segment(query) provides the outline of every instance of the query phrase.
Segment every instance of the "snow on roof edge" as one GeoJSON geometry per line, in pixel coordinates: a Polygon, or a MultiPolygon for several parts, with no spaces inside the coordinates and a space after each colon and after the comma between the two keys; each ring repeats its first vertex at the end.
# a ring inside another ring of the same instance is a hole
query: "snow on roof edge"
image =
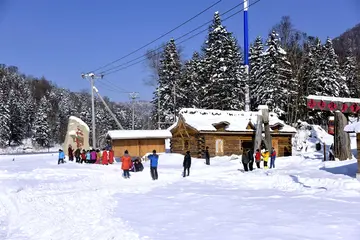
{"type": "Polygon", "coordinates": [[[107,136],[114,140],[129,139],[163,139],[172,138],[172,133],[168,130],[111,130],[107,132],[107,136]]]}

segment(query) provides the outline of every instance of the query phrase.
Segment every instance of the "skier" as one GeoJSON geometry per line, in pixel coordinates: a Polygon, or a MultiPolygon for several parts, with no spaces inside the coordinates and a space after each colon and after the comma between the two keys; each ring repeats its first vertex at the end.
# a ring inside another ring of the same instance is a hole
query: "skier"
{"type": "Polygon", "coordinates": [[[102,164],[104,165],[108,165],[108,153],[104,147],[102,155],[102,164]]]}
{"type": "Polygon", "coordinates": [[[124,178],[130,178],[130,176],[129,171],[132,165],[132,163],[130,155],[128,154],[128,150],[125,150],[124,155],[121,159],[122,163],[122,167],[123,173],[124,178]]]}
{"type": "Polygon", "coordinates": [[[208,151],[209,147],[207,145],[205,152],[206,165],[210,165],[210,158],[209,149],[208,151]]]}
{"type": "Polygon", "coordinates": [[[183,177],[187,176],[186,175],[186,171],[187,171],[187,175],[188,177],[190,173],[191,161],[190,151],[187,151],[185,157],[184,155],[183,168],[184,166],[183,177]]]}
{"type": "Polygon", "coordinates": [[[260,151],[261,150],[257,149],[255,155],[255,160],[257,168],[260,169],[261,155],[260,151]]]}
{"type": "Polygon", "coordinates": [[[254,156],[253,152],[250,148],[247,152],[249,161],[249,170],[252,171],[253,171],[254,156]]]}
{"type": "Polygon", "coordinates": [[[158,178],[158,171],[157,173],[158,161],[159,157],[156,153],[156,150],[153,150],[153,154],[149,155],[148,156],[149,160],[150,158],[150,167],[151,175],[153,180],[157,180],[158,178]]]}
{"type": "Polygon", "coordinates": [[[71,145],[69,145],[68,150],[69,161],[73,161],[74,155],[73,154],[73,150],[71,145]]]}
{"type": "Polygon", "coordinates": [[[275,150],[273,147],[271,152],[270,159],[270,169],[273,168],[275,168],[276,151],[275,150]]]}
{"type": "Polygon", "coordinates": [[[268,162],[270,155],[268,150],[266,148],[264,152],[262,155],[264,162],[264,169],[268,169],[268,162]]]}
{"type": "Polygon", "coordinates": [[[244,169],[245,172],[249,170],[249,167],[248,167],[250,160],[248,156],[248,154],[246,148],[243,152],[242,157],[242,162],[244,169]]]}
{"type": "Polygon", "coordinates": [[[64,163],[65,155],[63,151],[61,150],[63,149],[59,149],[58,166],[60,163],[64,163]]]}

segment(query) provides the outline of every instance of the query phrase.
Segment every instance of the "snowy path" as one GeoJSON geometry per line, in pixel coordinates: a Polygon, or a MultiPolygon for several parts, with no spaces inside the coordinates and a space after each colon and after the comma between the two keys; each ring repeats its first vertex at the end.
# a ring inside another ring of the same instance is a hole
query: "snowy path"
{"type": "Polygon", "coordinates": [[[84,165],[69,163],[58,166],[56,162],[56,155],[38,155],[36,156],[19,156],[12,162],[12,156],[0,157],[0,239],[118,239],[122,240],[149,239],[311,239],[357,239],[360,234],[360,182],[346,175],[353,175],[355,161],[323,163],[317,160],[297,157],[278,159],[276,170],[257,170],[246,173],[239,172],[240,165],[237,160],[230,162],[228,157],[214,159],[211,166],[204,165],[202,160],[194,159],[190,177],[184,179],[180,176],[182,156],[176,155],[161,156],[158,181],[151,181],[147,164],[143,173],[133,173],[130,180],[122,179],[119,164],[110,166],[84,165]]]}

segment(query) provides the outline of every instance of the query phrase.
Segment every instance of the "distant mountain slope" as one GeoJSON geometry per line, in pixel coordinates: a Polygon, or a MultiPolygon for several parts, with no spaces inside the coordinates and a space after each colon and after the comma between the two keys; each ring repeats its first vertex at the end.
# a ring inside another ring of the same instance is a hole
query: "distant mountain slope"
{"type": "Polygon", "coordinates": [[[343,61],[346,56],[348,49],[350,49],[354,52],[358,59],[358,62],[360,62],[360,23],[354,27],[346,31],[338,37],[337,36],[334,40],[333,38],[333,44],[334,48],[340,59],[340,61],[343,61]]]}

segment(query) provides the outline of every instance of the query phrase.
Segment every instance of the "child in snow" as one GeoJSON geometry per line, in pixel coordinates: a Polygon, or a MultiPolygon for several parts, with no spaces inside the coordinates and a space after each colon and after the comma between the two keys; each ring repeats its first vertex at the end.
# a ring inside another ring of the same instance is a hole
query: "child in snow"
{"type": "Polygon", "coordinates": [[[132,166],[132,163],[130,155],[129,155],[127,150],[125,150],[124,155],[121,159],[122,165],[123,174],[124,178],[130,178],[130,176],[129,171],[132,166]]]}
{"type": "Polygon", "coordinates": [[[87,149],[86,155],[86,159],[85,163],[90,163],[91,157],[90,151],[88,150],[87,149]]]}
{"type": "Polygon", "coordinates": [[[256,165],[258,169],[260,168],[261,156],[260,150],[258,149],[257,148],[255,155],[255,159],[256,165]]]}
{"type": "Polygon", "coordinates": [[[273,168],[275,168],[276,151],[275,150],[273,147],[271,152],[270,159],[270,169],[273,168]]]}
{"type": "Polygon", "coordinates": [[[83,164],[83,162],[86,162],[86,152],[84,149],[81,154],[81,164],[83,164]]]}
{"type": "Polygon", "coordinates": [[[159,157],[156,153],[156,150],[153,150],[153,154],[149,155],[148,156],[149,160],[150,158],[150,165],[151,175],[153,180],[157,180],[158,178],[158,171],[157,173],[158,161],[159,157]]]}
{"type": "Polygon", "coordinates": [[[97,155],[95,149],[92,149],[90,152],[90,156],[91,162],[89,163],[95,164],[97,161],[97,155]]]}
{"type": "Polygon", "coordinates": [[[111,148],[109,151],[109,164],[113,164],[114,162],[114,152],[111,148]]]}
{"type": "Polygon", "coordinates": [[[264,162],[264,169],[268,169],[268,162],[270,155],[269,151],[265,149],[265,150],[264,154],[263,152],[262,155],[264,162]]]}
{"type": "Polygon", "coordinates": [[[102,164],[104,165],[108,165],[108,152],[104,147],[102,155],[102,164]]]}
{"type": "Polygon", "coordinates": [[[63,163],[64,163],[65,155],[63,151],[61,150],[63,149],[59,149],[58,164],[63,163]]]}

